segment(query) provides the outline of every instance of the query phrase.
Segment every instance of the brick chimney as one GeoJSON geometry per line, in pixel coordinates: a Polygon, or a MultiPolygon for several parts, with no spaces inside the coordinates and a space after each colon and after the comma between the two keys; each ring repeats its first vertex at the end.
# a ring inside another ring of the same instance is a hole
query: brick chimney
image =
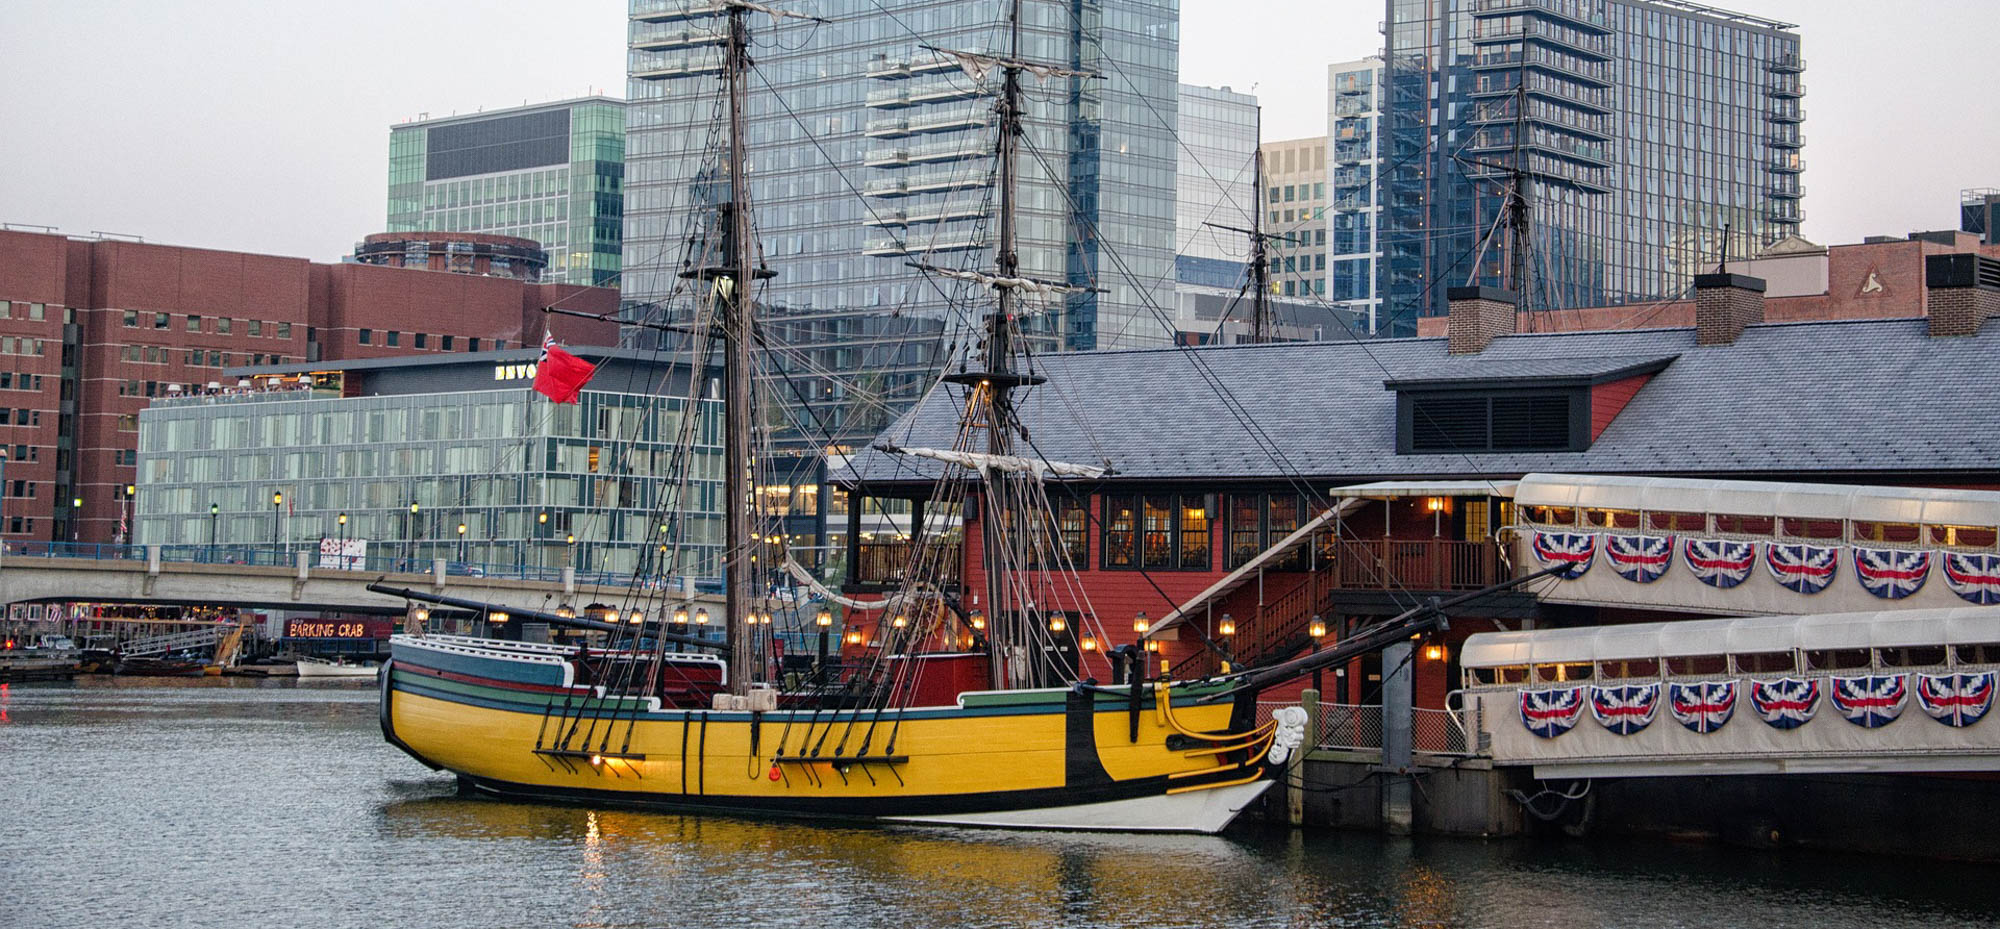
{"type": "Polygon", "coordinates": [[[1759,324],[1764,321],[1766,283],[1763,279],[1735,273],[1697,274],[1694,279],[1697,346],[1732,345],[1748,325],[1759,324]]]}
{"type": "Polygon", "coordinates": [[[1480,286],[1450,287],[1446,292],[1449,305],[1448,330],[1448,353],[1455,355],[1481,353],[1497,336],[1515,333],[1518,301],[1514,293],[1503,289],[1480,286]]]}
{"type": "Polygon", "coordinates": [[[1965,253],[1926,256],[1926,311],[1929,322],[1929,334],[1934,337],[1974,335],[1985,320],[2000,315],[2000,262],[1975,254],[1965,253]]]}

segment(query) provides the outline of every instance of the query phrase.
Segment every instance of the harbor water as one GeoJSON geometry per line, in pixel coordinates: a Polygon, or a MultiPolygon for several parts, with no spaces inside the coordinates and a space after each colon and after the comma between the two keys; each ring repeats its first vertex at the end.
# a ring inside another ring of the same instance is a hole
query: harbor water
{"type": "Polygon", "coordinates": [[[1669,841],[1397,840],[1355,833],[1298,832],[1246,822],[1221,837],[1084,835],[762,822],[459,798],[450,777],[433,773],[380,741],[372,681],[311,682],[225,678],[145,679],[90,677],[70,683],[0,685],[0,927],[733,927],[1514,927],[1727,927],[1847,929],[1990,927],[2000,924],[2000,868],[1896,859],[1743,850],[1669,841]]]}

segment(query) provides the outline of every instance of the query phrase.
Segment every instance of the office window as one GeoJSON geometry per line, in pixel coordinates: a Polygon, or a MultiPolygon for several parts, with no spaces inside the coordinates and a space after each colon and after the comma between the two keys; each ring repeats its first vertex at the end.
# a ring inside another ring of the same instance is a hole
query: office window
{"type": "Polygon", "coordinates": [[[454,335],[446,334],[440,337],[440,349],[443,351],[452,351],[454,343],[454,335]]]}
{"type": "Polygon", "coordinates": [[[139,324],[137,311],[127,310],[123,312],[123,326],[127,328],[137,328],[139,324]]]}
{"type": "Polygon", "coordinates": [[[276,322],[277,337],[281,339],[289,339],[292,337],[291,330],[291,323],[287,322],[276,322]]]}
{"type": "Polygon", "coordinates": [[[253,337],[261,337],[263,334],[263,322],[260,320],[252,319],[247,321],[247,335],[253,337]]]}
{"type": "Polygon", "coordinates": [[[154,314],[154,321],[153,328],[160,330],[164,330],[170,328],[170,314],[163,312],[158,312],[154,314]]]}
{"type": "Polygon", "coordinates": [[[413,334],[413,343],[415,348],[419,349],[423,349],[427,348],[427,334],[419,332],[413,334]]]}
{"type": "Polygon", "coordinates": [[[185,331],[190,332],[199,332],[201,328],[201,317],[196,314],[187,314],[185,321],[185,331]]]}
{"type": "Polygon", "coordinates": [[[232,319],[225,317],[217,317],[215,321],[215,332],[218,334],[232,334],[232,319]]]}
{"type": "Polygon", "coordinates": [[[468,337],[468,351],[472,352],[476,352],[480,351],[480,339],[476,337],[468,337]]]}
{"type": "Polygon", "coordinates": [[[28,306],[28,319],[32,321],[41,321],[45,319],[45,303],[30,303],[28,306]]]}
{"type": "Polygon", "coordinates": [[[358,344],[365,345],[369,345],[373,344],[373,333],[372,329],[362,328],[358,330],[357,338],[358,344]]]}
{"type": "Polygon", "coordinates": [[[400,344],[400,331],[390,330],[385,332],[386,340],[386,345],[390,347],[398,347],[400,344]]]}

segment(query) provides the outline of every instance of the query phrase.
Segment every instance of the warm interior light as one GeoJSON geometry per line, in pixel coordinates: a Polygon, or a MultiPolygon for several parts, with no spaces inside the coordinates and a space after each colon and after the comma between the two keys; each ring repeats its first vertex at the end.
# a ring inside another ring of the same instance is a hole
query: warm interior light
{"type": "Polygon", "coordinates": [[[970,623],[973,629],[977,631],[983,631],[986,627],[986,621],[983,613],[974,612],[970,618],[970,623]]]}
{"type": "Polygon", "coordinates": [[[684,625],[688,624],[688,610],[684,604],[675,608],[672,614],[672,620],[673,624],[684,625]]]}
{"type": "Polygon", "coordinates": [[[1219,634],[1226,637],[1235,635],[1236,630],[1236,626],[1233,619],[1229,613],[1224,613],[1218,626],[1218,630],[1219,634]]]}
{"type": "Polygon", "coordinates": [[[564,618],[574,618],[575,612],[573,608],[567,605],[562,605],[556,611],[557,615],[564,618]]]}
{"type": "Polygon", "coordinates": [[[1065,631],[1066,625],[1064,618],[1059,616],[1051,616],[1048,622],[1048,625],[1051,632],[1058,633],[1065,631]]]}
{"type": "Polygon", "coordinates": [[[1145,651],[1157,653],[1161,651],[1160,641],[1155,639],[1147,639],[1145,642],[1145,651]]]}
{"type": "Polygon", "coordinates": [[[509,620],[509,616],[506,612],[500,611],[489,612],[489,620],[496,624],[504,624],[509,620]]]}
{"type": "Polygon", "coordinates": [[[768,610],[766,610],[760,614],[760,623],[764,625],[768,625],[772,623],[773,619],[773,614],[768,610]]]}
{"type": "Polygon", "coordinates": [[[1081,649],[1086,652],[1093,652],[1097,650],[1097,640],[1092,636],[1087,635],[1082,638],[1080,645],[1081,649]]]}
{"type": "Polygon", "coordinates": [[[422,623],[427,621],[431,612],[426,608],[419,607],[412,612],[412,619],[418,623],[422,623]]]}
{"type": "Polygon", "coordinates": [[[633,610],[628,612],[628,623],[635,625],[643,623],[643,613],[637,610],[633,610]]]}

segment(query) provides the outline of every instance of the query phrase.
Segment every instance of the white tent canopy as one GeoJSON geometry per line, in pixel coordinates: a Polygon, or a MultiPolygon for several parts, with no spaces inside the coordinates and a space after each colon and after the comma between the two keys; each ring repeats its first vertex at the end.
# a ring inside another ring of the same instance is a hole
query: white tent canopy
{"type": "Polygon", "coordinates": [[[1522,506],[1575,507],[1821,519],[1839,519],[1943,525],[2000,526],[2000,492],[1899,487],[1639,477],[1611,475],[1529,474],[1519,480],[1515,501],[1522,506]]]}
{"type": "Polygon", "coordinates": [[[1724,654],[1747,654],[1804,650],[2000,643],[2000,607],[1967,607],[1950,609],[1904,610],[1808,615],[1766,616],[1475,634],[1467,639],[1459,652],[1462,666],[1472,668],[1724,654]]]}

